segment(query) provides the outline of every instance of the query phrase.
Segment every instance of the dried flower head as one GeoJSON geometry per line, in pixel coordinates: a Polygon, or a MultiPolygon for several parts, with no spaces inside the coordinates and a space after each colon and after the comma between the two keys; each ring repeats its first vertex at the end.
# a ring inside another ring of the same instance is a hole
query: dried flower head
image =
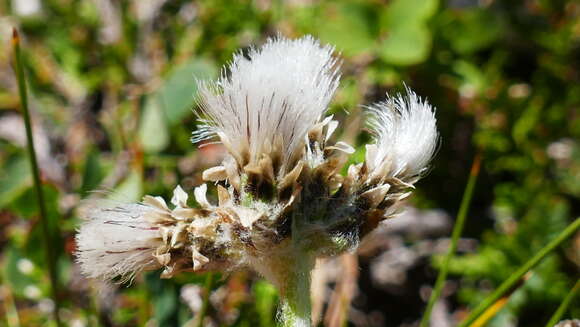
{"type": "Polygon", "coordinates": [[[201,83],[200,91],[201,95],[200,106],[206,117],[204,125],[195,132],[193,137],[194,143],[217,135],[239,165],[258,164],[262,155],[271,156],[276,167],[275,173],[283,172],[302,156],[304,149],[304,136],[322,117],[338,85],[337,61],[332,57],[333,47],[322,46],[310,36],[298,40],[278,39],[270,39],[261,49],[251,49],[246,58],[241,52],[235,55],[233,61],[229,66],[229,75],[224,74],[214,83],[201,83]]]}
{"type": "Polygon", "coordinates": [[[366,161],[370,170],[381,169],[387,169],[388,176],[398,176],[406,178],[418,177],[425,172],[427,166],[435,152],[438,137],[437,135],[435,113],[433,109],[426,101],[422,101],[413,91],[407,88],[405,96],[388,97],[385,101],[369,106],[370,118],[369,125],[375,134],[376,144],[367,146],[367,156],[366,161]]]}
{"type": "MultiPolygon", "coordinates": [[[[333,48],[322,45],[310,36],[295,40],[281,38],[271,39],[260,49],[252,49],[247,56],[236,54],[226,73],[214,83],[201,83],[200,100],[200,119],[202,126],[193,135],[194,142],[217,137],[229,152],[221,164],[203,172],[203,179],[207,182],[193,191],[198,208],[189,207],[187,193],[177,186],[170,206],[162,198],[146,196],[140,204],[124,204],[111,207],[99,206],[89,214],[78,235],[78,260],[87,276],[108,279],[119,276],[126,280],[141,270],[163,268],[162,277],[170,277],[179,271],[230,270],[247,267],[259,272],[279,288],[284,298],[291,299],[301,293],[296,285],[308,280],[314,257],[334,255],[355,248],[363,236],[372,230],[383,220],[396,214],[402,200],[409,196],[414,184],[424,173],[434,153],[438,139],[434,109],[408,88],[406,94],[388,98],[383,102],[368,107],[375,143],[367,146],[365,161],[349,167],[345,177],[340,172],[354,148],[343,142],[331,142],[331,136],[339,124],[324,113],[338,85],[338,61],[332,56],[333,48]],[[207,188],[215,186],[218,202],[212,204],[206,197],[207,188]]],[[[300,311],[291,305],[282,310],[296,313],[300,311]]]]}

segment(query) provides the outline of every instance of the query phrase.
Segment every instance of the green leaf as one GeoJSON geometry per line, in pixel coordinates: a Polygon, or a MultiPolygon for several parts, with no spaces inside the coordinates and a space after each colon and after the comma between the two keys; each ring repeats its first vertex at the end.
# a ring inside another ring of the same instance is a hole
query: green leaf
{"type": "Polygon", "coordinates": [[[118,187],[114,191],[109,197],[109,199],[117,201],[128,202],[136,202],[140,200],[143,193],[143,184],[142,177],[140,173],[136,171],[132,171],[118,187]]]}
{"type": "Polygon", "coordinates": [[[144,151],[148,153],[157,153],[166,148],[170,141],[170,137],[163,110],[160,105],[157,97],[148,97],[145,103],[143,116],[139,128],[139,138],[141,141],[144,151]]]}
{"type": "Polygon", "coordinates": [[[512,135],[517,144],[521,144],[526,142],[529,134],[533,129],[537,127],[537,123],[540,118],[541,113],[543,104],[539,101],[535,100],[537,101],[532,102],[529,106],[517,120],[515,123],[512,131],[512,135]]]}
{"type": "Polygon", "coordinates": [[[388,35],[386,39],[382,42],[378,51],[380,58],[389,63],[403,66],[417,64],[426,60],[430,52],[431,46],[431,35],[424,24],[415,25],[398,26],[387,31],[388,35]]]}
{"type": "Polygon", "coordinates": [[[145,280],[150,293],[154,296],[151,297],[154,313],[154,317],[159,326],[179,326],[178,322],[179,298],[179,290],[178,286],[174,284],[172,280],[160,279],[159,276],[159,272],[154,272],[145,275],[145,280]]]}
{"type": "Polygon", "coordinates": [[[389,27],[416,25],[422,24],[434,15],[438,6],[438,0],[395,0],[390,4],[381,20],[381,25],[385,25],[389,27]]]}
{"type": "Polygon", "coordinates": [[[170,125],[174,125],[178,123],[186,116],[191,113],[197,91],[197,85],[196,80],[202,80],[213,79],[217,74],[217,70],[214,64],[206,60],[194,59],[174,69],[169,76],[164,84],[156,94],[159,98],[166,114],[167,121],[170,125]]]}
{"type": "Polygon", "coordinates": [[[30,165],[28,159],[24,156],[20,156],[8,162],[5,167],[2,168],[5,173],[0,179],[0,208],[4,208],[21,195],[32,185],[32,177],[30,173],[30,165]]]}
{"type": "Polygon", "coordinates": [[[86,193],[91,191],[95,189],[99,184],[104,177],[104,173],[103,168],[99,160],[99,156],[98,152],[90,151],[85,162],[82,185],[80,191],[80,195],[84,197],[86,193]]]}
{"type": "Polygon", "coordinates": [[[449,40],[452,48],[460,54],[470,54],[490,46],[501,36],[502,26],[500,19],[495,15],[486,10],[472,10],[463,12],[457,16],[449,14],[442,17],[449,19],[449,23],[444,25],[442,32],[443,37],[449,40]]]}
{"type": "Polygon", "coordinates": [[[176,314],[178,307],[178,301],[177,303],[178,296],[176,290],[172,287],[161,288],[161,292],[157,293],[153,300],[155,315],[156,319],[161,326],[168,324],[173,321],[177,319],[176,314]]]}
{"type": "Polygon", "coordinates": [[[459,75],[462,79],[462,80],[459,86],[459,90],[472,90],[480,94],[485,91],[485,89],[489,84],[485,74],[482,72],[481,68],[474,64],[468,61],[461,60],[457,60],[453,65],[453,69],[457,75],[459,75]]]}
{"type": "Polygon", "coordinates": [[[372,30],[376,23],[377,19],[373,9],[367,5],[358,3],[345,3],[341,4],[333,4],[326,8],[325,20],[317,20],[319,36],[324,42],[335,45],[337,50],[348,56],[354,56],[369,50],[375,46],[376,32],[372,30]]]}
{"type": "Polygon", "coordinates": [[[379,47],[378,52],[379,57],[388,63],[403,66],[417,64],[426,60],[431,49],[432,37],[426,23],[436,12],[438,5],[438,0],[395,0],[389,6],[380,19],[380,26],[381,34],[387,35],[379,47]]]}

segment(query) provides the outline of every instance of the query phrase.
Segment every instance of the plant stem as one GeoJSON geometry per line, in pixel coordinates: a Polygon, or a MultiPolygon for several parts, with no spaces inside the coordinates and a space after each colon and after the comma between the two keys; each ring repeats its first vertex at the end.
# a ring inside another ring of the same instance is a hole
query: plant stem
{"type": "Polygon", "coordinates": [[[199,314],[199,318],[197,321],[197,325],[198,327],[202,327],[203,326],[203,322],[209,303],[209,299],[213,283],[213,273],[209,271],[206,275],[205,285],[205,292],[201,309],[199,314]]]}
{"type": "Polygon", "coordinates": [[[459,238],[462,233],[472,197],[473,197],[473,192],[479,173],[481,160],[481,156],[477,154],[474,159],[466,187],[463,196],[455,225],[452,233],[451,244],[447,254],[446,255],[434,287],[428,302],[427,307],[421,321],[420,326],[425,327],[428,325],[433,307],[436,302],[441,295],[442,289],[447,277],[450,260],[455,253],[459,238]]]}
{"type": "Polygon", "coordinates": [[[578,280],[577,280],[574,286],[566,296],[547,324],[546,327],[554,327],[561,319],[563,315],[572,301],[574,297],[580,288],[580,279],[578,280]]]}
{"type": "Polygon", "coordinates": [[[15,60],[15,67],[23,116],[25,125],[27,140],[27,146],[34,183],[35,191],[40,213],[40,219],[45,249],[45,255],[49,270],[49,275],[51,286],[51,294],[54,304],[53,316],[57,326],[62,326],[58,314],[60,307],[60,303],[58,295],[58,284],[56,268],[56,263],[52,241],[48,224],[47,213],[42,188],[41,179],[34,146],[32,129],[27,99],[27,93],[26,84],[20,50],[20,39],[17,31],[14,27],[12,42],[14,50],[15,60]]]}
{"type": "Polygon", "coordinates": [[[580,218],[576,218],[572,223],[553,240],[543,248],[533,257],[512,274],[491,294],[478,305],[463,322],[459,323],[459,327],[465,327],[471,325],[488,307],[492,305],[516,284],[526,273],[537,265],[549,254],[577,231],[580,227],[580,218]]]}
{"type": "Polygon", "coordinates": [[[296,253],[293,264],[289,269],[291,269],[284,292],[279,317],[281,321],[281,325],[285,327],[309,327],[311,324],[311,301],[310,294],[311,272],[314,267],[314,261],[308,253],[296,253]]]}

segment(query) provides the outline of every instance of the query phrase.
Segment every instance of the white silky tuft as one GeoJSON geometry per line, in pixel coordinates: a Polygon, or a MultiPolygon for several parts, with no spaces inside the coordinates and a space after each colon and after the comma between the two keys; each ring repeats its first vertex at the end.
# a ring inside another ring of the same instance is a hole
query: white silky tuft
{"type": "Polygon", "coordinates": [[[371,115],[369,124],[375,135],[376,144],[373,153],[367,155],[367,160],[370,170],[379,169],[386,164],[390,165],[388,176],[394,176],[417,177],[426,171],[427,167],[435,152],[438,142],[438,134],[436,126],[435,110],[426,100],[422,100],[410,89],[406,87],[406,95],[397,94],[394,98],[387,96],[387,100],[371,105],[368,109],[371,115]]]}
{"type": "Polygon", "coordinates": [[[332,56],[334,48],[330,46],[323,46],[310,35],[294,40],[281,37],[270,39],[259,49],[251,49],[246,57],[240,53],[234,55],[233,61],[229,66],[229,77],[225,73],[214,83],[200,83],[200,103],[203,126],[193,133],[192,142],[198,142],[218,135],[222,142],[239,162],[255,162],[260,156],[277,150],[282,152],[282,166],[300,150],[310,128],[321,119],[339,83],[339,77],[337,60],[332,56]]]}
{"type": "Polygon", "coordinates": [[[122,204],[111,207],[97,205],[89,210],[86,223],[82,224],[76,236],[77,248],[77,261],[80,265],[82,272],[88,277],[110,280],[116,277],[121,277],[121,282],[129,281],[138,272],[144,269],[157,267],[157,262],[152,253],[159,245],[159,231],[143,218],[151,208],[141,204],[122,204]]]}

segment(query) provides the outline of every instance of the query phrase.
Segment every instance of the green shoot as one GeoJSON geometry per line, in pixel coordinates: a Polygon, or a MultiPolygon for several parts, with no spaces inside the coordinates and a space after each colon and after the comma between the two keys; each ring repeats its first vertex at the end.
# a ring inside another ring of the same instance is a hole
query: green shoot
{"type": "Polygon", "coordinates": [[[476,155],[473,162],[468,180],[461,203],[457,219],[452,232],[451,245],[445,258],[429,300],[424,314],[420,324],[421,327],[427,327],[429,322],[431,313],[434,305],[437,301],[441,294],[443,286],[446,280],[450,260],[455,253],[459,238],[462,233],[472,197],[473,197],[473,192],[480,169],[481,159],[481,155],[476,155]]]}
{"type": "Polygon", "coordinates": [[[577,280],[574,286],[566,296],[549,321],[546,325],[546,327],[553,327],[559,322],[578,291],[579,289],[580,291],[580,279],[578,280],[577,280]]]}
{"type": "Polygon", "coordinates": [[[459,327],[464,327],[469,326],[484,312],[515,285],[529,271],[539,264],[546,256],[550,254],[560,245],[577,231],[580,227],[580,217],[575,220],[553,240],[543,248],[533,257],[512,274],[491,294],[478,305],[463,322],[460,323],[459,327]]]}
{"type": "Polygon", "coordinates": [[[27,150],[29,154],[30,162],[40,215],[40,220],[44,242],[46,260],[49,270],[49,275],[51,286],[51,294],[54,304],[53,317],[57,326],[61,325],[58,314],[60,307],[60,302],[58,296],[58,285],[55,253],[53,247],[47,219],[47,212],[42,189],[42,184],[34,146],[32,129],[29,110],[28,108],[26,84],[20,48],[20,39],[17,30],[13,28],[13,35],[12,42],[14,50],[15,60],[15,69],[18,82],[18,86],[22,112],[25,125],[27,140],[27,150]]]}

